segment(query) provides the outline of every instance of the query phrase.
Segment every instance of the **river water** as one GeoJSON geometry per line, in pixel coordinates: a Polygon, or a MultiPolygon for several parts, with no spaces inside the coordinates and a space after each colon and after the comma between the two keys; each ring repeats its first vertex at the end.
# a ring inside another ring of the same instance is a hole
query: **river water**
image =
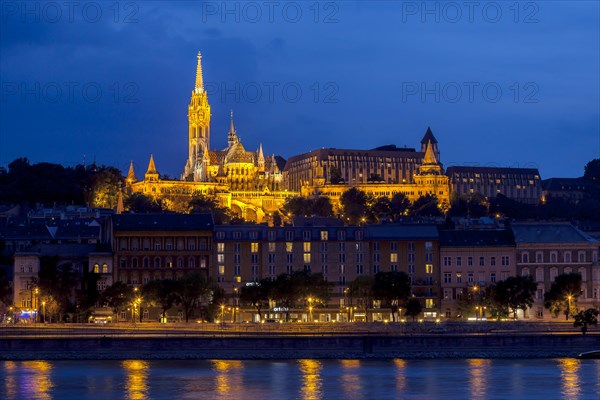
{"type": "Polygon", "coordinates": [[[523,359],[409,360],[305,360],[259,361],[222,360],[204,361],[0,361],[0,399],[59,399],[63,400],[102,399],[237,399],[315,399],[512,399],[600,399],[600,360],[564,359],[523,359]]]}

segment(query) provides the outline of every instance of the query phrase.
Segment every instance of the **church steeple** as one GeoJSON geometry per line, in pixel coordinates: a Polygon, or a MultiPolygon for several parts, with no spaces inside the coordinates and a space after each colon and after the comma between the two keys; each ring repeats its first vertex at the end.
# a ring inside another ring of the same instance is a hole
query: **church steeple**
{"type": "Polygon", "coordinates": [[[236,132],[234,124],[233,115],[233,110],[231,110],[230,113],[230,128],[228,134],[228,147],[232,147],[235,144],[239,142],[239,139],[236,132]]]}
{"type": "Polygon", "coordinates": [[[432,148],[432,143],[428,141],[426,148],[426,150],[423,161],[423,164],[430,165],[437,165],[438,163],[437,157],[435,155],[432,148]]]}
{"type": "Polygon", "coordinates": [[[204,91],[203,80],[202,69],[201,60],[202,56],[200,52],[198,52],[197,59],[197,67],[196,74],[195,87],[194,91],[199,94],[203,92],[204,91]]]}
{"type": "Polygon", "coordinates": [[[263,152],[262,143],[259,146],[258,154],[257,159],[257,165],[260,169],[264,171],[265,164],[265,160],[263,152]]]}
{"type": "Polygon", "coordinates": [[[152,181],[158,181],[159,177],[159,174],[156,168],[155,163],[153,157],[153,155],[151,154],[147,170],[145,174],[145,180],[152,181]]]}
{"type": "Polygon", "coordinates": [[[440,156],[438,146],[438,142],[434,135],[433,135],[432,131],[430,127],[428,127],[426,132],[421,141],[421,152],[426,152],[427,146],[430,142],[431,144],[432,150],[436,158],[439,160],[440,156]]]}
{"type": "Polygon", "coordinates": [[[208,102],[207,93],[204,89],[203,81],[202,64],[201,65],[202,56],[200,52],[197,53],[197,67],[194,87],[188,108],[188,122],[189,126],[188,141],[188,156],[181,179],[197,181],[199,175],[196,171],[201,167],[204,150],[210,147],[210,106],[208,102]]]}
{"type": "Polygon", "coordinates": [[[137,182],[137,178],[136,177],[134,168],[133,161],[131,161],[126,179],[126,185],[129,186],[134,183],[137,182]]]}

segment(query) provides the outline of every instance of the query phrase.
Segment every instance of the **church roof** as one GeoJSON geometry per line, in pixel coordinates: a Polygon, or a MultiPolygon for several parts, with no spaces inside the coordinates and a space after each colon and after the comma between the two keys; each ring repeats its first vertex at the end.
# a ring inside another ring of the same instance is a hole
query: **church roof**
{"type": "Polygon", "coordinates": [[[422,144],[426,144],[429,142],[431,142],[433,144],[437,144],[438,142],[431,130],[429,126],[422,140],[421,141],[422,144]]]}
{"type": "Polygon", "coordinates": [[[148,168],[146,172],[146,174],[155,174],[159,173],[157,171],[153,157],[153,155],[151,154],[149,163],[148,168]]]}

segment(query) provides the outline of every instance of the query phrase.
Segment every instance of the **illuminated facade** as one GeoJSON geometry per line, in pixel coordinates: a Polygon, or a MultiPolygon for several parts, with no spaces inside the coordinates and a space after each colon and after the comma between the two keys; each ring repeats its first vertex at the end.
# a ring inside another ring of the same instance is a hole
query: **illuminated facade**
{"type": "Polygon", "coordinates": [[[161,180],[152,155],[143,180],[138,182],[131,164],[126,181],[131,191],[165,199],[176,211],[177,199],[186,199],[196,194],[214,196],[222,206],[228,207],[239,216],[248,220],[260,222],[268,218],[269,214],[279,209],[291,194],[284,190],[282,170],[285,162],[281,157],[264,155],[262,145],[255,151],[247,151],[238,136],[234,124],[232,111],[230,118],[230,128],[227,134],[228,144],[226,148],[221,150],[210,150],[210,128],[211,110],[207,94],[204,88],[200,53],[198,58],[195,84],[188,109],[188,156],[180,180],[161,180]]]}

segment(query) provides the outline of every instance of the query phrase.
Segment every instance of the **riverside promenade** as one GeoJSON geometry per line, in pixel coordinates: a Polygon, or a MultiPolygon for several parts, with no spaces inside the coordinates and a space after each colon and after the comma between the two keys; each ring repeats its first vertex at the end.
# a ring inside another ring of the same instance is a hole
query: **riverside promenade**
{"type": "Polygon", "coordinates": [[[507,322],[476,322],[413,323],[315,323],[215,324],[203,323],[175,324],[141,323],[134,324],[92,325],[75,324],[57,325],[0,326],[0,360],[62,359],[238,359],[353,358],[539,358],[573,357],[582,352],[600,349],[600,331],[593,326],[585,337],[569,323],[507,322]]]}

